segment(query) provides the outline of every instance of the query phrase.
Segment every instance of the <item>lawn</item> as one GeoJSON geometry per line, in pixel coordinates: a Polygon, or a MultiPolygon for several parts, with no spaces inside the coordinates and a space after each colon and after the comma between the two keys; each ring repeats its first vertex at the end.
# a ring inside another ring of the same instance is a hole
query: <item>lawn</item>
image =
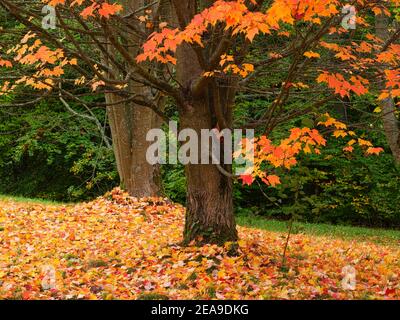
{"type": "MultiPolygon", "coordinates": [[[[372,228],[325,224],[293,222],[293,233],[299,233],[314,236],[322,236],[336,238],[341,238],[349,240],[366,241],[374,242],[379,244],[396,245],[400,245],[400,230],[396,230],[372,228]]],[[[271,220],[258,216],[242,215],[237,216],[237,223],[243,226],[277,232],[287,232],[288,228],[288,222],[283,221],[271,220]]]]}
{"type": "Polygon", "coordinates": [[[283,264],[282,255],[287,236],[285,223],[258,218],[242,216],[238,217],[240,239],[238,249],[232,243],[222,247],[210,245],[199,247],[180,247],[184,218],[184,207],[163,200],[151,198],[136,201],[117,189],[111,193],[92,202],[76,204],[61,204],[37,200],[16,199],[2,196],[0,202],[0,299],[232,299],[400,299],[400,263],[399,232],[395,231],[296,223],[287,251],[287,258],[283,264]],[[351,278],[352,273],[345,273],[355,269],[355,287],[347,287],[343,279],[351,278]]]}

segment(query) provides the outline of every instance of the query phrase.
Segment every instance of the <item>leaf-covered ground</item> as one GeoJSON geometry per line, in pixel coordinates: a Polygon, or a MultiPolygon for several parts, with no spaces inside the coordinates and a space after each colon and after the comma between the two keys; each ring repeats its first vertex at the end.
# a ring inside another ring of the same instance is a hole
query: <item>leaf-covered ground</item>
{"type": "Polygon", "coordinates": [[[384,246],[378,244],[296,234],[291,237],[288,252],[287,267],[281,268],[281,255],[286,238],[286,234],[239,227],[240,241],[238,254],[234,255],[231,244],[223,248],[211,246],[185,248],[180,246],[184,217],[184,208],[161,199],[143,199],[139,202],[116,189],[111,193],[92,202],[75,205],[65,205],[15,202],[11,200],[0,200],[0,299],[139,299],[163,298],[176,299],[302,299],[400,299],[400,246],[384,246]],[[345,290],[342,285],[342,269],[346,266],[352,266],[357,270],[355,290],[345,290]]]}

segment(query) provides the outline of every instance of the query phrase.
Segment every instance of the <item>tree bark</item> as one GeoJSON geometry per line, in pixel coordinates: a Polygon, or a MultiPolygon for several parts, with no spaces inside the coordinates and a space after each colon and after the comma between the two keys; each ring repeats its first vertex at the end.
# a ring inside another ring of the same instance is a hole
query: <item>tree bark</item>
{"type": "MultiPolygon", "coordinates": [[[[196,244],[211,243],[220,245],[229,241],[236,241],[238,237],[233,209],[232,178],[221,173],[217,166],[212,164],[188,164],[185,168],[187,183],[187,209],[184,236],[184,243],[188,244],[194,241],[196,244]]],[[[227,93],[224,87],[216,85],[205,88],[203,94],[199,97],[194,97],[191,92],[191,84],[203,71],[197,61],[196,55],[190,45],[184,44],[179,48],[177,53],[178,57],[177,72],[178,81],[183,85],[182,94],[186,102],[184,106],[180,108],[180,130],[189,128],[194,130],[199,138],[199,145],[198,154],[201,155],[201,128],[210,130],[216,127],[217,123],[215,116],[217,107],[224,113],[224,120],[231,126],[232,94],[227,93]],[[227,99],[219,98],[222,92],[227,99]]],[[[221,165],[226,171],[231,172],[231,165],[222,164],[221,165]]]]}
{"type": "MultiPolygon", "coordinates": [[[[116,102],[121,101],[121,97],[111,93],[106,95],[107,112],[111,129],[113,145],[118,171],[121,182],[121,187],[127,191],[131,196],[140,197],[159,196],[161,192],[160,165],[150,165],[146,159],[146,152],[151,143],[146,141],[146,136],[148,131],[155,128],[160,128],[162,120],[154,111],[149,108],[130,102],[131,103],[116,104],[116,102]]],[[[128,91],[136,94],[146,100],[151,101],[155,100],[150,87],[131,82],[128,91]]],[[[123,0],[122,3],[126,13],[135,12],[147,5],[149,1],[143,0],[123,0]]],[[[127,31],[126,37],[130,40],[126,45],[128,51],[136,50],[138,54],[141,46],[141,40],[127,31]]],[[[164,99],[158,99],[158,109],[163,110],[164,99]]],[[[161,2],[163,12],[168,10],[165,3],[161,2]]],[[[130,72],[128,65],[126,73],[130,72]]],[[[111,69],[112,64],[108,64],[111,69]]]]}
{"type": "Polygon", "coordinates": [[[382,113],[382,117],[385,134],[389,145],[397,165],[400,165],[400,135],[399,122],[395,114],[395,104],[393,98],[388,98],[381,102],[382,113]]]}
{"type": "MultiPolygon", "coordinates": [[[[396,108],[393,98],[389,97],[381,102],[382,118],[384,129],[385,134],[389,145],[395,160],[396,164],[400,165],[400,131],[399,122],[395,114],[396,108]]],[[[378,37],[385,41],[389,39],[389,18],[385,15],[378,15],[376,18],[376,33],[378,37]]],[[[384,84],[382,84],[381,88],[384,89],[384,84]]]]}
{"type": "MultiPolygon", "coordinates": [[[[187,182],[187,209],[184,236],[184,243],[187,244],[194,240],[198,243],[211,243],[222,244],[228,241],[236,241],[238,237],[236,227],[233,210],[232,178],[221,173],[216,165],[210,164],[189,164],[185,167],[185,171],[187,182]]],[[[198,99],[193,102],[193,110],[191,110],[181,113],[181,129],[192,128],[201,138],[201,129],[211,129],[213,128],[208,105],[204,99],[198,99]]],[[[199,147],[198,154],[201,155],[201,143],[199,138],[199,147]]],[[[224,166],[224,170],[231,171],[229,166],[224,166]]]]}
{"type": "MultiPolygon", "coordinates": [[[[122,99],[111,94],[106,94],[106,100],[108,105],[107,110],[112,135],[113,145],[118,171],[121,181],[121,186],[131,195],[137,197],[159,196],[161,191],[160,169],[159,165],[152,165],[147,162],[146,157],[146,152],[151,143],[146,141],[146,135],[149,130],[155,128],[159,128],[161,124],[161,119],[151,109],[131,103],[114,105],[112,104],[122,99]]],[[[144,91],[149,88],[143,88],[144,91]]]]}

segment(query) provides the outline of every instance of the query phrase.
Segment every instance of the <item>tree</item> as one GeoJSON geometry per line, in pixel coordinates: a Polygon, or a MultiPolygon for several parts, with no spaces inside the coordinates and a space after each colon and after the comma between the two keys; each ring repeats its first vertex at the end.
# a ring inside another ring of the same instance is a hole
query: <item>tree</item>
{"type": "MultiPolygon", "coordinates": [[[[392,152],[396,163],[400,165],[400,129],[399,122],[396,115],[396,109],[395,102],[392,96],[390,96],[385,98],[381,101],[382,111],[381,110],[385,134],[387,138],[388,143],[392,152]]],[[[389,31],[389,18],[386,14],[381,14],[377,16],[376,23],[376,34],[382,41],[386,42],[390,40],[391,35],[389,31]]],[[[385,67],[383,65],[383,70],[385,67]]]]}
{"type": "MultiPolygon", "coordinates": [[[[118,170],[123,186],[131,195],[136,197],[159,196],[161,193],[160,170],[158,165],[149,164],[146,159],[146,150],[150,146],[150,142],[146,141],[146,135],[149,130],[160,127],[162,120],[151,108],[140,108],[140,104],[131,101],[121,102],[118,94],[112,93],[105,93],[108,114],[113,140],[113,144],[118,170]]],[[[165,17],[169,10],[164,1],[155,2],[151,5],[145,5],[146,1],[129,0],[121,1],[125,12],[130,13],[144,14],[144,9],[161,14],[165,17]]],[[[152,91],[150,86],[143,84],[139,85],[134,83],[131,79],[128,83],[129,91],[143,98],[147,101],[155,101],[155,104],[159,110],[164,110],[163,105],[165,101],[164,97],[159,94],[152,91]]],[[[104,62],[113,73],[122,77],[130,73],[135,74],[134,68],[126,64],[122,72],[113,64],[109,57],[116,54],[115,49],[108,45],[106,54],[104,54],[104,62]]],[[[127,41],[123,45],[126,52],[133,48],[138,51],[143,39],[136,34],[131,34],[126,26],[120,31],[127,41]]],[[[136,17],[132,14],[127,20],[134,24],[136,17]]],[[[146,34],[145,26],[139,26],[141,34],[146,34]]]]}
{"type": "MultiPolygon", "coordinates": [[[[93,89],[101,88],[107,93],[151,109],[166,121],[166,116],[156,103],[146,95],[138,95],[133,88],[145,86],[155,91],[157,96],[169,96],[175,103],[179,114],[180,128],[192,128],[199,136],[202,129],[232,129],[236,126],[233,112],[235,97],[241,90],[250,90],[271,96],[270,104],[264,113],[249,121],[245,128],[256,128],[264,135],[254,141],[256,158],[254,172],[240,176],[243,183],[251,184],[257,177],[271,187],[279,183],[278,170],[289,169],[295,164],[299,153],[319,153],[319,147],[325,145],[325,140],[317,129],[327,127],[336,138],[348,139],[343,151],[351,152],[356,144],[365,149],[365,155],[378,154],[383,150],[375,147],[364,137],[357,137],[351,127],[320,111],[332,99],[349,99],[353,97],[380,93],[381,99],[387,95],[390,87],[392,96],[398,96],[400,86],[398,70],[393,67],[399,64],[399,47],[396,36],[392,37],[381,47],[374,44],[375,37],[366,31],[371,28],[366,19],[374,14],[389,14],[389,5],[399,6],[399,0],[385,2],[383,6],[371,1],[357,1],[357,22],[362,36],[355,40],[354,33],[339,25],[346,15],[341,13],[344,2],[336,0],[285,0],[187,1],[171,0],[173,15],[179,23],[175,27],[173,19],[158,20],[159,15],[121,15],[122,8],[119,4],[102,1],[75,1],[53,0],[48,3],[57,5],[60,24],[67,36],[71,45],[66,45],[38,27],[28,19],[28,12],[10,1],[0,0],[2,6],[31,30],[37,32],[57,49],[51,51],[56,61],[64,61],[64,65],[78,70],[89,79],[93,89]],[[277,144],[269,139],[275,127],[305,113],[315,116],[315,128],[293,128],[288,138],[283,139],[277,144]],[[107,59],[107,65],[95,60],[81,48],[79,41],[87,37],[91,38],[90,45],[100,49],[107,59]],[[380,91],[371,81],[377,74],[373,66],[386,61],[394,68],[385,69],[386,86],[380,91]],[[257,74],[271,77],[269,87],[255,87],[257,74]],[[286,107],[288,102],[296,99],[304,103],[297,111],[286,107]],[[136,56],[137,43],[136,36],[144,39],[143,52],[136,56]],[[344,43],[335,43],[337,33],[349,35],[344,43]],[[64,16],[69,17],[70,22],[62,23],[64,16]],[[73,56],[79,60],[61,60],[73,56]]],[[[232,201],[232,166],[221,159],[221,164],[188,164],[186,168],[187,186],[187,210],[184,240],[187,244],[193,241],[217,243],[237,240],[232,201]]],[[[25,79],[19,83],[53,89],[55,81],[61,81],[59,77],[55,80],[42,71],[33,79],[25,79]]],[[[49,52],[50,48],[37,45],[41,54],[18,54],[17,61],[32,61],[55,65],[44,56],[43,51],[49,52]]],[[[4,60],[3,65],[10,67],[10,60],[4,60]]],[[[108,108],[114,102],[109,99],[108,108]]]]}
{"type": "MultiPolygon", "coordinates": [[[[146,140],[146,132],[153,128],[159,128],[162,119],[152,110],[152,106],[143,107],[142,99],[148,104],[152,103],[161,110],[163,109],[164,99],[158,95],[154,95],[152,90],[145,84],[135,85],[131,80],[129,91],[129,98],[113,91],[96,89],[96,93],[88,91],[84,95],[104,94],[106,103],[90,103],[84,98],[80,98],[83,94],[75,95],[69,90],[63,90],[68,84],[59,83],[58,87],[53,83],[52,93],[59,96],[66,108],[78,116],[82,116],[72,109],[66,101],[70,100],[84,105],[89,112],[88,116],[84,113],[83,117],[92,118],[99,126],[101,131],[105,131],[99,121],[93,117],[88,107],[103,107],[107,104],[107,111],[117,166],[121,182],[124,187],[131,195],[136,197],[157,196],[161,195],[160,168],[156,165],[150,165],[146,160],[145,155],[149,144],[146,140]]],[[[59,26],[64,37],[69,40],[71,45],[68,50],[72,55],[78,57],[80,61],[89,63],[90,67],[83,69],[79,68],[75,74],[79,79],[78,74],[82,76],[80,81],[98,86],[103,82],[97,79],[90,82],[99,71],[92,68],[100,64],[102,72],[111,71],[108,77],[121,78],[134,73],[129,65],[111,57],[115,54],[114,50],[99,36],[99,32],[87,32],[92,26],[78,15],[74,15],[76,22],[85,32],[82,38],[85,38],[86,44],[80,43],[81,37],[74,30],[64,14],[57,9],[59,26]]],[[[145,7],[144,1],[127,0],[123,2],[125,13],[133,17],[137,14],[144,14],[145,9],[164,13],[169,12],[164,0],[145,7]]],[[[16,3],[11,4],[7,12],[11,14],[16,13],[19,20],[23,23],[27,21],[23,15],[27,15],[34,10],[40,11],[43,4],[40,0],[28,7],[24,6],[20,12],[16,3]]],[[[143,26],[134,36],[126,29],[120,30],[121,34],[129,37],[129,43],[124,43],[125,51],[130,47],[139,50],[143,35],[147,32],[143,26]]],[[[32,28],[36,32],[42,32],[47,37],[55,37],[48,42],[61,44],[54,33],[38,24],[32,28]]],[[[33,100],[36,102],[47,97],[47,95],[33,100]]],[[[30,36],[35,37],[31,31],[26,40],[28,42],[30,36]]]]}

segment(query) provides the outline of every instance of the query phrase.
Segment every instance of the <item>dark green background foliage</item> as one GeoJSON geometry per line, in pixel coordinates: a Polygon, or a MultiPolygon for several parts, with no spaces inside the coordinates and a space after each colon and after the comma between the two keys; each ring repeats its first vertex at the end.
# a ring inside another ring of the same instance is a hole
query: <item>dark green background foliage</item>
{"type": "MultiPolygon", "coordinates": [[[[297,219],[309,222],[327,222],[337,224],[362,225],[367,226],[400,228],[400,168],[396,167],[388,146],[379,121],[370,116],[366,117],[361,113],[356,113],[346,110],[346,117],[354,122],[363,122],[368,123],[369,130],[357,130],[358,135],[370,140],[377,146],[385,147],[385,152],[379,156],[367,156],[359,149],[355,149],[354,153],[347,154],[341,150],[346,144],[345,140],[333,138],[330,133],[326,133],[327,147],[322,149],[321,155],[302,155],[297,166],[290,171],[274,170],[282,179],[282,184],[275,188],[268,187],[261,183],[255,183],[251,186],[242,186],[240,182],[236,183],[234,191],[237,213],[244,215],[259,215],[265,217],[285,220],[293,217],[297,219]]],[[[184,192],[185,188],[184,172],[181,166],[165,166],[163,172],[165,193],[174,200],[181,203],[185,202],[184,192]]],[[[273,137],[278,140],[286,137],[290,128],[296,126],[301,127],[317,125],[318,119],[309,116],[298,118],[274,130],[273,137]]],[[[243,119],[250,114],[257,115],[260,109],[265,107],[265,101],[256,99],[255,101],[238,102],[237,109],[237,118],[243,119]]],[[[327,106],[327,111],[339,118],[343,116],[342,107],[327,106]]],[[[366,105],[364,100],[363,107],[371,109],[375,105],[366,105]]]]}
{"type": "MultiPolygon", "coordinates": [[[[311,222],[328,222],[338,224],[344,224],[400,228],[400,168],[395,165],[393,157],[387,144],[383,129],[378,117],[372,112],[376,107],[371,96],[361,101],[352,101],[356,106],[350,110],[344,103],[326,104],[326,111],[337,118],[349,123],[363,124],[355,129],[359,137],[370,140],[374,145],[384,147],[385,152],[378,156],[367,156],[359,149],[355,148],[354,152],[350,154],[341,151],[348,140],[338,139],[331,136],[331,132],[325,132],[325,137],[328,141],[326,147],[322,149],[321,155],[302,155],[297,166],[288,172],[283,170],[274,170],[281,178],[282,184],[275,188],[256,183],[249,187],[236,187],[237,212],[243,214],[255,214],[269,218],[288,219],[292,217],[301,220],[311,222]]],[[[318,126],[318,117],[311,115],[299,117],[275,129],[271,136],[274,141],[286,137],[290,128],[295,127],[316,127],[323,133],[325,128],[318,126]]],[[[257,114],[266,102],[257,98],[252,101],[247,96],[242,102],[239,98],[237,111],[239,115],[257,114]]],[[[301,108],[301,102],[287,106],[293,109],[301,108]]]]}
{"type": "MultiPolygon", "coordinates": [[[[0,193],[65,201],[77,201],[89,199],[102,194],[119,183],[112,150],[105,147],[97,127],[92,121],[76,116],[68,112],[58,99],[44,99],[39,104],[20,107],[6,107],[13,103],[32,101],[38,97],[36,93],[25,87],[16,89],[12,96],[0,96],[0,193]]],[[[0,10],[0,28],[7,29],[15,28],[15,33],[0,33],[0,43],[5,45],[9,43],[14,44],[19,30],[21,31],[20,38],[25,32],[24,27],[0,10]]],[[[101,122],[105,119],[105,112],[103,108],[92,110],[101,122]]],[[[88,102],[100,99],[94,95],[83,98],[88,102]]],[[[0,69],[0,78],[11,71],[0,69]]],[[[78,112],[82,112],[79,107],[71,103],[71,107],[78,112]]],[[[77,76],[67,74],[73,79],[77,76]]]]}
{"type": "MultiPolygon", "coordinates": [[[[102,140],[95,124],[88,120],[69,114],[59,101],[53,102],[49,101],[33,107],[17,108],[0,108],[0,193],[67,201],[74,201],[88,199],[104,193],[118,183],[118,176],[116,172],[112,150],[108,149],[102,144],[102,140]]],[[[104,110],[95,110],[100,119],[104,118],[104,110]]]]}
{"type": "Polygon", "coordinates": [[[374,157],[352,156],[347,157],[340,154],[340,149],[325,150],[320,157],[314,156],[301,160],[298,166],[282,176],[282,184],[276,188],[269,188],[262,186],[263,194],[260,190],[260,186],[256,184],[237,191],[240,196],[241,202],[238,211],[245,214],[252,213],[270,218],[289,219],[292,215],[297,219],[309,222],[328,222],[332,223],[386,227],[400,227],[400,178],[399,171],[394,168],[392,156],[388,154],[381,155],[378,159],[374,157]],[[331,151],[336,155],[326,154],[331,151]]]}

